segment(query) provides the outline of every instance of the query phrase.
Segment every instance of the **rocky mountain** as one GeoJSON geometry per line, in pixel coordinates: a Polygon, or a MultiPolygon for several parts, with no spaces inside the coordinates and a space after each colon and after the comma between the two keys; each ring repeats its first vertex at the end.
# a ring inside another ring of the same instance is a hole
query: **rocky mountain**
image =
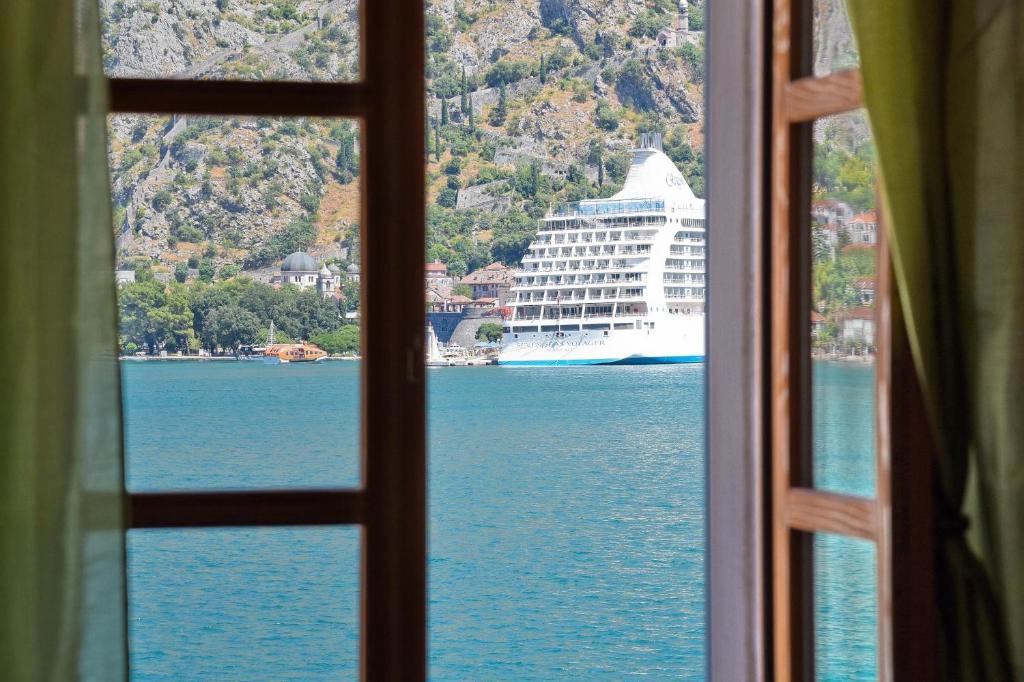
{"type": "MultiPolygon", "coordinates": [[[[429,257],[445,260],[458,272],[495,258],[516,262],[537,218],[554,202],[611,194],[622,182],[630,149],[641,130],[660,130],[666,135],[666,149],[700,195],[703,191],[703,2],[688,3],[689,30],[676,32],[681,16],[675,0],[433,0],[428,6],[428,109],[429,257]]],[[[323,259],[348,260],[358,244],[359,171],[357,126],[345,120],[230,119],[122,115],[110,118],[110,156],[119,254],[123,264],[146,262],[168,271],[184,261],[207,260],[226,278],[242,268],[259,275],[272,269],[283,254],[301,247],[323,259]]],[[[105,65],[111,75],[219,79],[353,80],[358,76],[359,45],[356,0],[103,0],[105,65]]]]}

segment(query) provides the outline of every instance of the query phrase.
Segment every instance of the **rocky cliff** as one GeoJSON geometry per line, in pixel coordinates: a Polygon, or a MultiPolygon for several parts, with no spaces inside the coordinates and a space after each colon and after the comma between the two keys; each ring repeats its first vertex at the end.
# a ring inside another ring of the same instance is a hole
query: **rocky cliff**
{"type": "MultiPolygon", "coordinates": [[[[674,28],[678,13],[672,0],[433,0],[428,7],[429,200],[433,206],[430,229],[431,255],[467,268],[492,256],[514,260],[525,227],[552,202],[610,194],[623,179],[623,155],[643,129],[665,131],[668,152],[702,193],[703,40],[700,2],[690,2],[692,31],[658,42],[659,30],[674,28]]],[[[135,116],[116,116],[110,122],[110,153],[118,244],[122,261],[147,260],[167,269],[187,259],[209,258],[228,276],[241,266],[258,274],[270,270],[285,251],[303,247],[321,258],[346,259],[358,242],[359,150],[356,127],[342,121],[135,116]]],[[[111,75],[189,78],[349,80],[358,78],[359,42],[355,0],[150,0],[103,0],[105,64],[111,75]]]]}

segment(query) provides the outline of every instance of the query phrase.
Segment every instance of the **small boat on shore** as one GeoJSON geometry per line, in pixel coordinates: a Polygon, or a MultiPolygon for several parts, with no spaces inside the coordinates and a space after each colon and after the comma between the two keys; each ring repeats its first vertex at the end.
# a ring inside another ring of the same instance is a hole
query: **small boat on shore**
{"type": "Polygon", "coordinates": [[[303,341],[297,344],[286,344],[276,343],[274,326],[272,321],[271,323],[266,346],[262,354],[263,359],[266,364],[304,363],[317,362],[327,357],[328,353],[314,344],[310,344],[303,341]]]}
{"type": "Polygon", "coordinates": [[[302,363],[317,362],[327,357],[328,353],[322,349],[312,344],[302,343],[298,344],[276,344],[268,347],[264,353],[264,362],[269,364],[302,363]]]}

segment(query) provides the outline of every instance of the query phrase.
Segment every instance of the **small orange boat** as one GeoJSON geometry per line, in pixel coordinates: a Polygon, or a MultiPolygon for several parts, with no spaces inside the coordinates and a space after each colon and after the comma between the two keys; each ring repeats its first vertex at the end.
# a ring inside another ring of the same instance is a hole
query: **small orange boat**
{"type": "Polygon", "coordinates": [[[268,346],[264,352],[264,361],[286,363],[316,362],[328,356],[327,352],[313,344],[302,343],[298,344],[275,344],[268,346]]]}

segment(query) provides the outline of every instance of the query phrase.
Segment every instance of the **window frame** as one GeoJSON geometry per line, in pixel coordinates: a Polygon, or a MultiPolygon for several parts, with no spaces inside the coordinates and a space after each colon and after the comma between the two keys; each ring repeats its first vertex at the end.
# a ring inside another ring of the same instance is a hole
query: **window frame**
{"type": "Polygon", "coordinates": [[[706,363],[706,507],[707,671],[709,680],[761,682],[769,677],[770,643],[768,624],[771,596],[767,581],[771,570],[764,560],[767,551],[766,524],[768,518],[765,407],[769,402],[764,389],[767,364],[765,326],[769,167],[767,149],[770,75],[765,69],[768,41],[766,18],[770,0],[707,3],[706,64],[706,133],[708,232],[706,363]]]}
{"type": "MultiPolygon", "coordinates": [[[[876,310],[875,454],[876,488],[872,499],[814,489],[812,477],[810,351],[807,318],[810,309],[810,221],[811,125],[818,119],[864,107],[859,68],[817,77],[812,74],[813,5],[810,0],[774,0],[764,15],[772,33],[763,73],[770,73],[770,129],[764,147],[769,158],[768,183],[771,246],[767,263],[769,296],[766,327],[770,330],[770,368],[764,387],[770,397],[765,407],[769,454],[765,459],[770,485],[766,528],[770,538],[764,559],[771,606],[764,633],[771,651],[765,674],[777,680],[814,680],[813,533],[823,532],[869,540],[876,545],[877,579],[877,673],[880,680],[935,679],[937,672],[934,536],[930,435],[902,317],[884,228],[878,231],[876,310]]],[[[879,222],[885,226],[884,201],[878,207],[879,222]]]]}
{"type": "Polygon", "coordinates": [[[422,266],[425,243],[424,84],[425,37],[423,0],[361,0],[360,82],[258,82],[109,78],[110,113],[138,113],[357,118],[361,121],[362,169],[361,249],[362,275],[361,486],[345,489],[133,493],[124,488],[127,528],[361,525],[360,675],[362,679],[403,680],[426,678],[426,475],[424,334],[425,314],[422,302],[422,266]]]}

